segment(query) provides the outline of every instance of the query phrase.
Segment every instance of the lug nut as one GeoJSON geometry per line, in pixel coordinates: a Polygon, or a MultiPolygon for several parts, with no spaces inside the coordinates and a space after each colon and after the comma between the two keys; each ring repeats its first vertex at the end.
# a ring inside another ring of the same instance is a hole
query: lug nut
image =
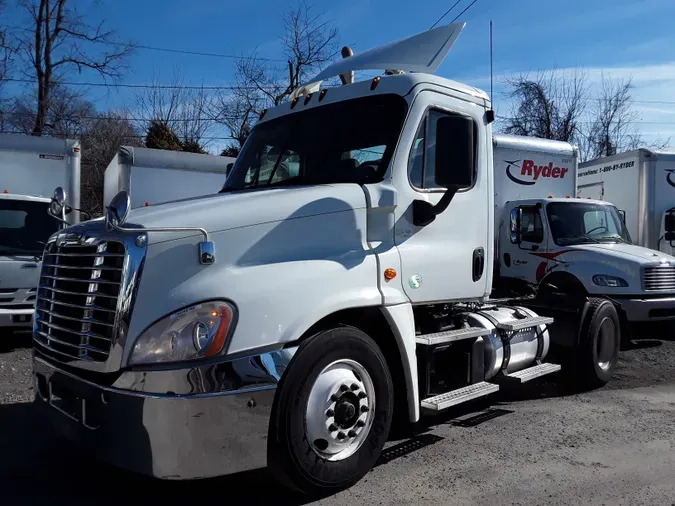
{"type": "Polygon", "coordinates": [[[340,390],[344,392],[350,389],[349,388],[347,385],[344,384],[340,386],[340,390]]]}
{"type": "Polygon", "coordinates": [[[365,426],[365,422],[362,420],[358,420],[356,424],[357,427],[363,427],[365,426]]]}
{"type": "Polygon", "coordinates": [[[360,388],[358,384],[354,383],[351,386],[351,390],[354,391],[360,390],[358,389],[360,388]]]}
{"type": "Polygon", "coordinates": [[[337,434],[337,438],[341,440],[344,440],[346,438],[346,434],[345,436],[344,432],[340,432],[337,434]]]}
{"type": "Polygon", "coordinates": [[[333,417],[335,413],[334,412],[332,409],[328,409],[326,412],[326,416],[329,417],[333,417]]]}
{"type": "Polygon", "coordinates": [[[367,394],[364,392],[359,392],[358,397],[359,399],[363,399],[367,397],[367,394]]]}
{"type": "Polygon", "coordinates": [[[366,405],[362,406],[361,407],[361,412],[363,413],[367,413],[369,410],[368,406],[364,406],[366,405]]]}
{"type": "Polygon", "coordinates": [[[328,429],[330,432],[334,432],[338,430],[338,426],[335,424],[331,424],[328,429]]]}
{"type": "Polygon", "coordinates": [[[350,430],[348,434],[349,437],[352,438],[356,437],[357,435],[356,431],[352,430],[350,430]]]}
{"type": "Polygon", "coordinates": [[[338,396],[336,394],[332,394],[334,395],[331,395],[330,399],[332,402],[336,402],[338,400],[338,396]]]}

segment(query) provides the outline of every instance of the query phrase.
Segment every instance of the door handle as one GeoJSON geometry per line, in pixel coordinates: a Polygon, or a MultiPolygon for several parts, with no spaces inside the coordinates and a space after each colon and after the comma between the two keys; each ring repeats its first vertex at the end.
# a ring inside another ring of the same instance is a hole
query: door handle
{"type": "Polygon", "coordinates": [[[483,274],[485,261],[484,256],[484,250],[481,246],[473,251],[473,269],[472,276],[474,283],[480,280],[483,274]]]}

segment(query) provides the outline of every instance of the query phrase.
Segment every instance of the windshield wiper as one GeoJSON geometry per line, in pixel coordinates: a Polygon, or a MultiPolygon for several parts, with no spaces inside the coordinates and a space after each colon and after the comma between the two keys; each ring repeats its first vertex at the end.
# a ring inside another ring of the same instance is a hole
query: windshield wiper
{"type": "Polygon", "coordinates": [[[571,237],[564,237],[559,239],[559,241],[565,241],[565,243],[569,244],[573,244],[581,239],[586,239],[586,241],[589,241],[595,243],[601,244],[601,241],[590,236],[586,234],[579,234],[579,235],[571,237]]]}

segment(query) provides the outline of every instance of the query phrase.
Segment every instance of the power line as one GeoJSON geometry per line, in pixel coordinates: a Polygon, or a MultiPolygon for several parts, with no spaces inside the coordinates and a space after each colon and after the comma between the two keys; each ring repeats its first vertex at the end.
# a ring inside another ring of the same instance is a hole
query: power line
{"type": "Polygon", "coordinates": [[[473,0],[469,5],[452,20],[451,23],[453,23],[461,16],[473,6],[478,0],[473,0]]]}
{"type": "MultiPolygon", "coordinates": [[[[282,62],[286,64],[287,60],[258,57],[252,56],[242,56],[227,54],[206,52],[185,50],[144,45],[135,45],[134,48],[157,51],[190,55],[197,56],[202,56],[223,58],[232,59],[247,59],[260,61],[277,62],[282,62]]],[[[111,44],[120,45],[125,45],[121,43],[113,43],[111,44]]]]}
{"type": "MultiPolygon", "coordinates": [[[[630,102],[633,103],[654,104],[671,105],[675,105],[675,101],[646,100],[641,100],[631,99],[630,102]]],[[[494,92],[495,94],[507,97],[515,96],[510,92],[503,91],[494,92]]],[[[588,97],[587,100],[600,101],[604,101],[604,99],[599,97],[588,97]]],[[[549,95],[550,98],[557,99],[559,100],[565,98],[559,95],[549,95]]]]}
{"type": "Polygon", "coordinates": [[[444,18],[461,2],[461,0],[457,0],[452,6],[440,17],[438,19],[430,28],[430,30],[432,29],[444,18]]]}
{"type": "MultiPolygon", "coordinates": [[[[98,87],[125,88],[148,89],[187,89],[210,90],[214,91],[217,90],[254,89],[261,89],[253,86],[248,87],[242,86],[222,85],[211,85],[207,86],[195,85],[174,85],[152,84],[136,84],[89,82],[79,82],[59,81],[51,83],[57,85],[75,86],[98,87]]],[[[31,79],[9,78],[4,78],[3,81],[34,84],[35,80],[31,79]]]]}

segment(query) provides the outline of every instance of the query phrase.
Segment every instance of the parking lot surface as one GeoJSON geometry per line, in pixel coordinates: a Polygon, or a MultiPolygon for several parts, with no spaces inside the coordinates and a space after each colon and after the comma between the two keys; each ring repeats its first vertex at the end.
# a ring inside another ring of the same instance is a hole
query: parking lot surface
{"type": "MultiPolygon", "coordinates": [[[[451,504],[554,505],[587,504],[671,506],[675,503],[675,340],[644,339],[636,341],[633,349],[623,352],[615,379],[606,388],[581,394],[568,391],[558,375],[530,384],[515,393],[500,393],[487,403],[473,404],[434,420],[434,425],[405,440],[390,442],[377,466],[356,487],[316,502],[324,505],[451,504]]],[[[195,482],[163,482],[139,477],[86,460],[60,442],[33,416],[29,335],[1,335],[0,344],[0,504],[7,505],[119,505],[157,503],[176,504],[208,498],[226,504],[302,504],[308,502],[270,483],[264,470],[218,479],[195,482]]]]}

